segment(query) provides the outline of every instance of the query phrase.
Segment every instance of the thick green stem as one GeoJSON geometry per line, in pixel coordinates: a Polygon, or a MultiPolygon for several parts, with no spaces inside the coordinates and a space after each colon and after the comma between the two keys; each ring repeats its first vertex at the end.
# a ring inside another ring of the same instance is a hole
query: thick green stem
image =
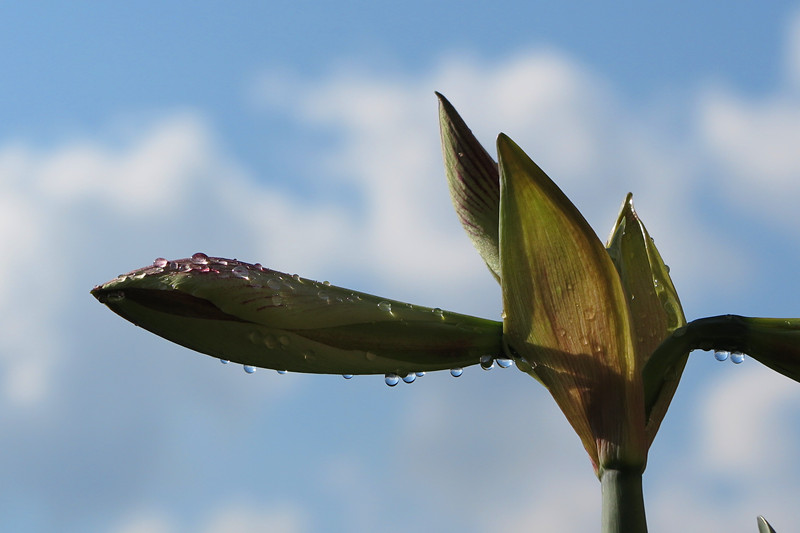
{"type": "Polygon", "coordinates": [[[642,472],[633,472],[618,470],[605,470],[601,477],[602,499],[602,533],[647,533],[647,529],[642,488],[642,472]]]}

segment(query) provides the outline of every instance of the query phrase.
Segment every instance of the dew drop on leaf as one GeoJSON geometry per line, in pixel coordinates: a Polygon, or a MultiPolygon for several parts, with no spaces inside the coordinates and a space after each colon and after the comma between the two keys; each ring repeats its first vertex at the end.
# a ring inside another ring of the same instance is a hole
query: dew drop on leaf
{"type": "Polygon", "coordinates": [[[454,377],[460,377],[463,373],[463,369],[461,368],[454,368],[450,370],[450,374],[454,377]]]}
{"type": "Polygon", "coordinates": [[[244,279],[249,279],[249,274],[247,268],[241,265],[236,265],[232,270],[232,274],[236,277],[244,279]]]}
{"type": "Polygon", "coordinates": [[[203,265],[207,264],[209,261],[209,259],[207,255],[201,252],[196,252],[198,253],[193,254],[191,259],[194,264],[203,265]]]}
{"type": "Polygon", "coordinates": [[[388,386],[393,387],[398,384],[400,380],[399,376],[393,373],[388,373],[386,374],[385,375],[385,382],[388,386]]]}
{"type": "Polygon", "coordinates": [[[122,291],[109,292],[105,297],[105,301],[114,303],[115,302],[119,302],[125,300],[125,293],[122,291]]]}

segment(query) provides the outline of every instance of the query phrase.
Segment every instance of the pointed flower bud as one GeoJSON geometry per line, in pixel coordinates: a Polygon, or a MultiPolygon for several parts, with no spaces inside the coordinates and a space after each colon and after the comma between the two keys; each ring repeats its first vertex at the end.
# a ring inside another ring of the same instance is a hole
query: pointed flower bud
{"type": "MultiPolygon", "coordinates": [[[[652,353],[665,338],[686,322],[678,296],[669,275],[669,269],[664,263],[652,239],[633,208],[633,197],[628,193],[606,247],[620,277],[630,311],[633,338],[637,356],[637,368],[643,368],[652,353]]],[[[645,404],[648,445],[652,442],[674,394],[688,356],[687,352],[656,378],[657,382],[650,385],[660,391],[653,398],[653,405],[645,404]]]]}
{"type": "Polygon", "coordinates": [[[299,372],[345,374],[377,374],[394,373],[401,376],[414,372],[466,367],[480,362],[482,356],[498,357],[502,354],[501,323],[444,311],[416,306],[301,278],[239,261],[196,254],[193,258],[170,261],[159,259],[151,266],[134,271],[94,288],[92,294],[120,316],[164,338],[202,353],[247,365],[299,372]]]}

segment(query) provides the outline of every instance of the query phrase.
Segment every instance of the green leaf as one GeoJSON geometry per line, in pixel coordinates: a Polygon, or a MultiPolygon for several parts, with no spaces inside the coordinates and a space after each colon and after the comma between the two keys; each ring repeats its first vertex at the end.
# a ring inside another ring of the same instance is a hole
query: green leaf
{"type": "Polygon", "coordinates": [[[499,176],[497,164],[474,136],[464,121],[446,98],[437,92],[439,100],[439,114],[442,145],[446,174],[453,204],[463,226],[478,251],[497,280],[500,281],[499,238],[498,234],[499,216],[499,176]]]}
{"type": "MultiPolygon", "coordinates": [[[[670,278],[669,271],[648,232],[633,208],[633,196],[629,193],[624,201],[607,246],[608,252],[619,274],[631,313],[634,343],[637,355],[637,366],[642,369],[653,352],[666,337],[686,322],[678,296],[670,278]]],[[[658,390],[653,396],[653,404],[646,404],[648,442],[652,443],[677,387],[689,354],[686,352],[660,375],[656,376],[653,383],[644,382],[644,387],[658,390]]]]}
{"type": "Polygon", "coordinates": [[[230,259],[198,257],[183,259],[134,271],[95,288],[91,294],[120,316],[166,339],[202,353],[248,365],[299,372],[343,374],[399,374],[462,367],[478,363],[482,356],[502,357],[502,326],[499,322],[407,304],[318,282],[230,259]]]}
{"type": "Polygon", "coordinates": [[[598,468],[643,466],[646,453],[641,382],[636,363],[626,298],[617,272],[605,248],[578,210],[544,172],[508,137],[501,134],[498,139],[501,181],[500,222],[500,246],[503,300],[505,311],[504,330],[506,343],[532,366],[531,371],[546,385],[579,436],[593,461],[598,468]]]}
{"type": "Polygon", "coordinates": [[[759,533],[776,533],[775,531],[763,516],[758,516],[757,519],[759,533]]]}
{"type": "MultiPolygon", "coordinates": [[[[656,383],[658,379],[681,359],[686,352],[697,349],[706,350],[721,350],[743,353],[791,379],[800,382],[800,318],[754,318],[735,315],[719,315],[695,320],[680,328],[664,340],[654,352],[643,371],[644,383],[656,383]]],[[[645,387],[647,405],[653,404],[658,391],[653,387],[645,387]]]]}

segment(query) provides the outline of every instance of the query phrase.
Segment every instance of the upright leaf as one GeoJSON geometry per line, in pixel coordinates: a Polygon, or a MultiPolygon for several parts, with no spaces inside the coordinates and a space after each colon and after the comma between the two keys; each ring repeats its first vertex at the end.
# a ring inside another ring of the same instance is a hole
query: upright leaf
{"type": "Polygon", "coordinates": [[[546,385],[579,436],[597,468],[643,468],[646,455],[641,381],[637,371],[626,298],[616,270],[606,250],[578,210],[540,168],[509,138],[501,134],[498,139],[501,181],[500,226],[500,247],[503,297],[505,312],[504,331],[507,344],[531,365],[531,370],[546,385]]]}
{"type": "Polygon", "coordinates": [[[499,177],[497,165],[492,158],[475,137],[455,109],[443,95],[436,93],[439,100],[439,111],[442,145],[446,174],[453,204],[460,220],[470,238],[496,279],[500,280],[500,266],[498,246],[499,202],[499,177]]]}

